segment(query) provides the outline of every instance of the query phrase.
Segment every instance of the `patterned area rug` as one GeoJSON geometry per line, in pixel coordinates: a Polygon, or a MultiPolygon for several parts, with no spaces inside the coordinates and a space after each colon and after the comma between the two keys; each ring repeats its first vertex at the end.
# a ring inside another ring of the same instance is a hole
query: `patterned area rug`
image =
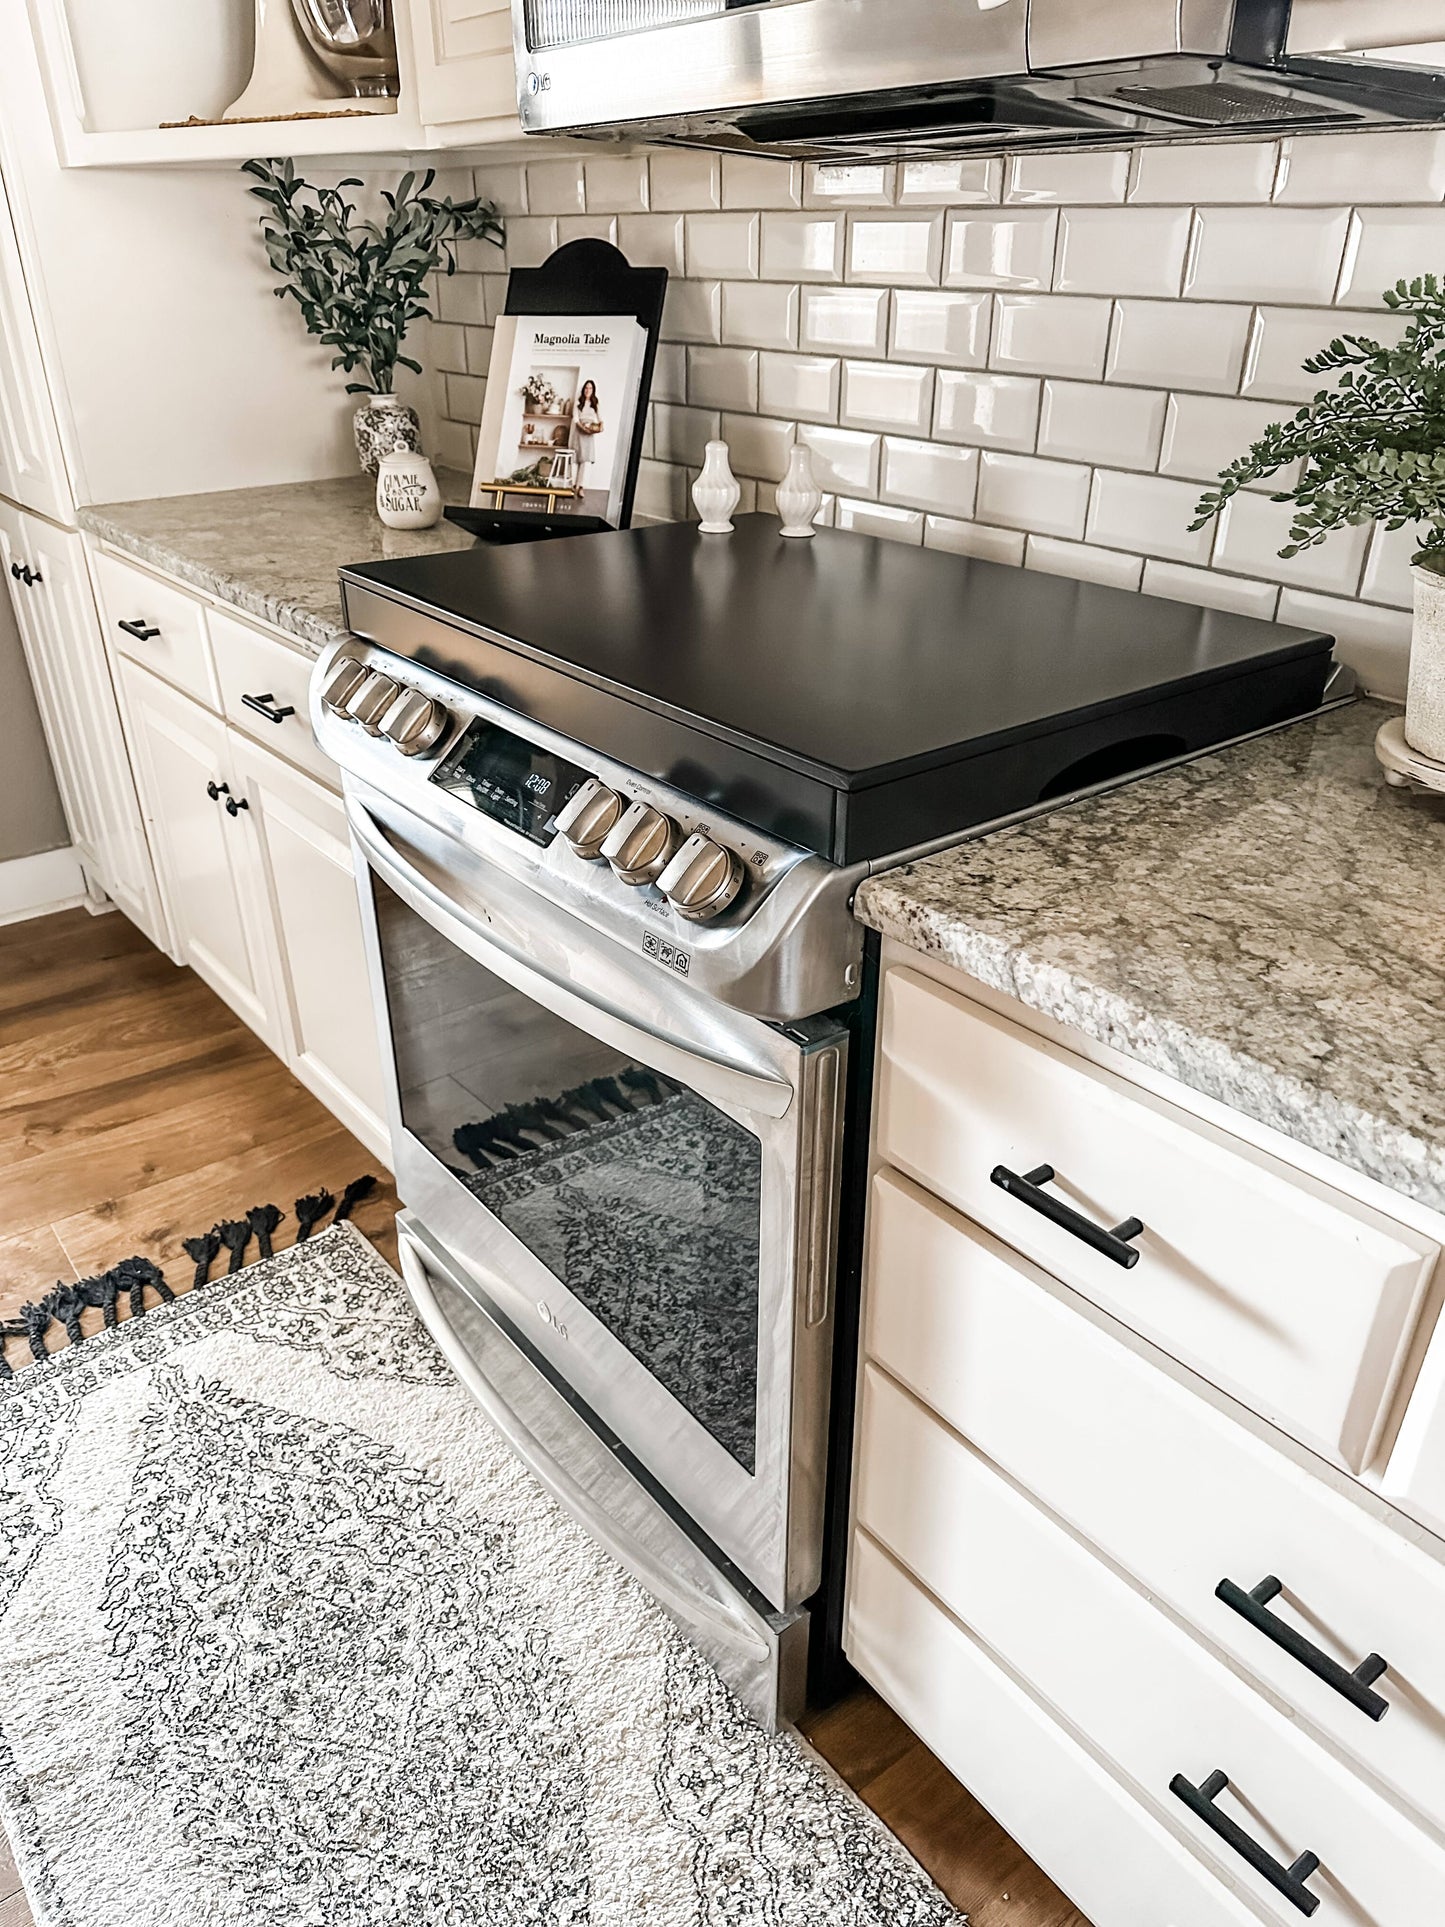
{"type": "Polygon", "coordinates": [[[895,1841],[799,1740],[758,1732],[662,1613],[544,1496],[457,1385],[412,1313],[395,1275],[348,1222],[28,1367],[0,1389],[0,1802],[37,1921],[51,1927],[755,1927],[958,1927],[959,1917],[895,1841]]]}

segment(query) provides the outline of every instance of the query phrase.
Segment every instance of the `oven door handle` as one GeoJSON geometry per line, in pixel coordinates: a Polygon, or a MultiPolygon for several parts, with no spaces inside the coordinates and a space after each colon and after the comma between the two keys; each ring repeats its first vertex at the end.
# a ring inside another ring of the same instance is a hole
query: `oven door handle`
{"type": "Polygon", "coordinates": [[[583,1032],[629,1054],[644,1040],[652,1067],[671,1076],[701,1096],[771,1118],[783,1118],[794,1100],[794,1084],[758,1066],[731,1060],[698,1047],[690,1048],[626,1013],[583,995],[508,947],[395,850],[365,807],[348,795],[345,806],[352,832],[367,862],[392,891],[450,941],[524,995],[583,1032]]]}
{"type": "Polygon", "coordinates": [[[768,1658],[768,1644],[740,1609],[720,1595],[690,1585],[679,1574],[620,1533],[610,1515],[537,1438],[500,1395],[453,1332],[436,1297],[423,1256],[403,1230],[398,1238],[398,1252],[405,1284],[420,1317],[460,1381],[506,1443],[556,1503],[655,1599],[691,1627],[704,1627],[757,1660],[768,1658]]]}

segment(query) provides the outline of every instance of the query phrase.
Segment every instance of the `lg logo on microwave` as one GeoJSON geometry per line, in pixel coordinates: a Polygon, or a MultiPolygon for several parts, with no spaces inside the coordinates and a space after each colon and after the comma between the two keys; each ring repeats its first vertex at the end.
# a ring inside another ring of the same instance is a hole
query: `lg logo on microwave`
{"type": "Polygon", "coordinates": [[[690,955],[651,932],[644,934],[642,941],[643,952],[681,975],[686,976],[690,973],[690,955]]]}
{"type": "Polygon", "coordinates": [[[564,1341],[569,1338],[568,1328],[555,1315],[545,1300],[539,1299],[536,1307],[542,1323],[549,1327],[564,1341]]]}
{"type": "Polygon", "coordinates": [[[540,73],[533,69],[527,76],[527,93],[534,98],[551,90],[551,77],[549,73],[540,73]]]}

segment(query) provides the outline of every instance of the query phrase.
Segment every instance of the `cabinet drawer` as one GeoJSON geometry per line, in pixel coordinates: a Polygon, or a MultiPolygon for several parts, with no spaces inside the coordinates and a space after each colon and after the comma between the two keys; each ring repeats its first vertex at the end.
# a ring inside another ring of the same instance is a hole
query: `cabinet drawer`
{"type": "Polygon", "coordinates": [[[1000,1467],[1358,1761],[1436,1826],[1445,1818],[1445,1648],[1436,1631],[1445,1621],[1445,1567],[1421,1547],[1239,1424],[1085,1316],[1030,1266],[900,1178],[878,1175],[870,1200],[865,1350],[1000,1467]],[[1378,1723],[1215,1595],[1226,1578],[1248,1591],[1270,1574],[1285,1587],[1269,1611],[1350,1672],[1372,1651],[1390,1663],[1374,1688],[1389,1708],[1378,1723]]]}
{"type": "Polygon", "coordinates": [[[104,622],[110,641],[117,650],[213,709],[220,707],[209,652],[204,605],[183,591],[104,552],[94,554],[96,579],[104,622]]]}
{"type": "Polygon", "coordinates": [[[1445,1852],[1420,1831],[1043,1512],[874,1365],[864,1367],[855,1521],[890,1552],[988,1649],[1128,1780],[1145,1803],[1276,1920],[1298,1921],[1299,1912],[1170,1792],[1176,1774],[1197,1787],[1218,1769],[1230,1778],[1218,1808],[1286,1866],[1307,1850],[1323,1863],[1308,1884],[1320,1898],[1317,1927],[1416,1927],[1433,1917],[1445,1885],[1445,1852]]]}
{"type": "Polygon", "coordinates": [[[884,983],[878,1142],[883,1156],[1183,1362],[1313,1448],[1356,1472],[1370,1459],[1439,1248],[1418,1234],[907,970],[891,970],[884,983]],[[1017,1175],[1052,1167],[1045,1193],[1098,1226],[1142,1219],[1134,1267],[1128,1270],[990,1180],[1000,1166],[1017,1175]]]}
{"type": "Polygon", "coordinates": [[[236,728],[335,788],[339,782],[337,766],[319,749],[312,733],[306,698],[313,664],[312,658],[215,609],[208,616],[215,667],[224,714],[236,728]],[[257,705],[263,703],[273,714],[267,715],[257,705]]]}
{"type": "Polygon", "coordinates": [[[977,1646],[950,1616],[867,1536],[858,1532],[851,1546],[845,1643],[849,1657],[869,1682],[1097,1927],[1259,1927],[1260,1920],[977,1646]]]}

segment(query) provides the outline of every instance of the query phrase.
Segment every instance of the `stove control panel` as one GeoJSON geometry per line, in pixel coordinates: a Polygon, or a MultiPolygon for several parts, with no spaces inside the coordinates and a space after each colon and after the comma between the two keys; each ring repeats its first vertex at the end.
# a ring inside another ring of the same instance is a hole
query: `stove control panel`
{"type": "Polygon", "coordinates": [[[557,827],[574,854],[586,861],[602,861],[604,843],[627,809],[627,803],[614,791],[594,777],[588,779],[572,796],[557,816],[557,827]]]}
{"type": "Polygon", "coordinates": [[[628,806],[602,844],[601,853],[622,883],[635,887],[656,882],[670,861],[680,839],[676,824],[666,815],[649,803],[638,800],[628,806]]]}
{"type": "Polygon", "coordinates": [[[658,887],[684,919],[694,922],[711,921],[729,908],[737,897],[745,877],[744,865],[734,853],[703,833],[695,833],[683,842],[657,879],[658,887]]]}

